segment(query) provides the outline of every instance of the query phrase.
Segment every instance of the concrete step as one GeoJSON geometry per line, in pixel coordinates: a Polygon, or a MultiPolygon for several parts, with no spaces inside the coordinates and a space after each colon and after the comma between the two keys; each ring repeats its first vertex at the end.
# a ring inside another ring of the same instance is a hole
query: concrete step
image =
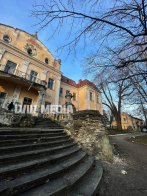
{"type": "Polygon", "coordinates": [[[47,123],[39,123],[41,124],[37,124],[33,125],[36,127],[41,126],[48,126],[48,128],[55,128],[53,129],[57,128],[56,129],[62,128],[60,126],[56,124],[52,125],[47,123]]]}
{"type": "Polygon", "coordinates": [[[7,154],[15,152],[16,153],[33,150],[37,150],[46,148],[54,146],[55,148],[55,146],[59,146],[71,143],[73,142],[73,139],[67,139],[63,140],[59,140],[58,142],[58,140],[51,142],[38,143],[32,144],[21,145],[13,146],[0,147],[0,154],[3,155],[3,154],[7,154]]]}
{"type": "Polygon", "coordinates": [[[64,129],[60,128],[56,129],[41,130],[41,129],[37,130],[33,129],[35,130],[30,129],[32,130],[22,129],[24,130],[0,130],[0,135],[15,135],[20,134],[18,135],[23,134],[42,134],[57,133],[62,133],[64,129]]]}
{"type": "Polygon", "coordinates": [[[35,125],[42,125],[47,124],[51,126],[55,126],[60,127],[60,125],[56,123],[52,122],[49,122],[42,121],[38,122],[35,122],[35,125]]]}
{"type": "Polygon", "coordinates": [[[30,161],[26,161],[22,163],[17,163],[6,166],[4,166],[0,167],[0,180],[4,179],[11,176],[11,177],[15,177],[21,175],[25,173],[28,173],[37,169],[44,168],[42,167],[47,167],[52,164],[59,163],[56,165],[61,165],[61,160],[70,159],[71,163],[73,158],[74,161],[75,160],[77,160],[76,157],[82,157],[86,155],[87,154],[83,153],[79,147],[75,146],[75,147],[69,149],[64,152],[56,154],[57,155],[51,155],[43,157],[39,157],[30,161]],[[73,157],[71,158],[69,157],[73,157]]]}
{"type": "Polygon", "coordinates": [[[58,123],[53,122],[55,121],[47,120],[35,120],[35,123],[49,123],[58,125],[58,123]]]}
{"type": "Polygon", "coordinates": [[[26,134],[12,135],[0,135],[0,140],[4,140],[15,139],[25,139],[36,138],[40,138],[53,137],[66,136],[66,133],[60,132],[62,133],[52,133],[46,134],[48,133],[44,134],[36,134],[38,133],[34,134],[26,134]]]}
{"type": "Polygon", "coordinates": [[[95,196],[97,194],[100,187],[100,185],[102,178],[103,172],[103,168],[100,162],[99,161],[95,161],[95,164],[94,164],[92,169],[90,173],[87,175],[86,176],[76,188],[70,195],[71,196],[95,196]]]}
{"type": "Polygon", "coordinates": [[[53,122],[51,119],[47,118],[34,118],[35,120],[35,122],[45,121],[49,122],[53,122]]]}
{"type": "Polygon", "coordinates": [[[40,186],[37,187],[18,195],[19,196],[60,196],[68,196],[69,194],[72,190],[75,185],[79,184],[79,183],[86,175],[86,174],[90,172],[94,163],[94,158],[92,157],[86,157],[82,163],[81,163],[73,170],[66,174],[61,178],[56,179],[52,181],[48,181],[44,184],[40,186]]]}
{"type": "Polygon", "coordinates": [[[77,146],[63,130],[59,125],[49,119],[35,118],[36,124],[34,129],[9,128],[5,129],[0,127],[0,196],[11,196],[15,195],[22,196],[96,196],[102,176],[102,167],[100,163],[94,160],[94,157],[90,157],[77,146]],[[9,177],[11,181],[7,181],[9,177]]]}
{"type": "Polygon", "coordinates": [[[73,143],[70,143],[72,144],[67,144],[55,147],[54,147],[38,150],[29,151],[25,152],[17,153],[13,153],[6,155],[1,155],[0,158],[0,165],[6,165],[15,163],[19,163],[25,161],[31,160],[34,159],[34,158],[39,156],[40,157],[46,156],[56,153],[60,152],[64,152],[66,150],[71,147],[71,148],[77,144],[73,143]]]}
{"type": "Polygon", "coordinates": [[[31,144],[35,142],[37,143],[41,142],[39,143],[53,141],[59,140],[58,141],[66,139],[67,139],[70,137],[67,135],[64,136],[50,137],[38,138],[26,139],[28,140],[24,139],[20,139],[14,140],[15,139],[11,140],[2,140],[0,143],[0,147],[7,146],[13,146],[11,145],[15,146],[21,144],[31,144]]]}
{"type": "Polygon", "coordinates": [[[49,124],[36,124],[35,123],[34,128],[49,128],[58,129],[62,127],[59,126],[55,126],[57,125],[52,126],[49,124]]]}

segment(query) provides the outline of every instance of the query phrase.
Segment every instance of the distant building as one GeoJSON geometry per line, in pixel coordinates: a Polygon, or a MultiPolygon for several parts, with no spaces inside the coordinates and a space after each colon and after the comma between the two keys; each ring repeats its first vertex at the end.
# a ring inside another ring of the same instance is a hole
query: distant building
{"type": "MultiPolygon", "coordinates": [[[[143,124],[143,120],[140,119],[132,116],[126,113],[122,113],[121,115],[121,119],[122,129],[132,130],[136,130],[140,131],[143,124]]],[[[115,128],[116,126],[116,121],[113,121],[112,123],[112,127],[115,128]]]]}
{"type": "Polygon", "coordinates": [[[22,30],[1,24],[0,25],[0,107],[7,108],[10,102],[13,100],[14,104],[18,103],[22,105],[40,105],[44,104],[45,106],[50,105],[61,105],[65,104],[65,97],[66,93],[70,91],[73,95],[72,101],[78,111],[87,109],[92,110],[99,110],[102,114],[101,94],[97,87],[91,82],[87,80],[79,80],[78,84],[74,81],[64,76],[61,71],[61,60],[56,60],[55,58],[42,42],[38,40],[37,33],[32,35],[22,30]]]}

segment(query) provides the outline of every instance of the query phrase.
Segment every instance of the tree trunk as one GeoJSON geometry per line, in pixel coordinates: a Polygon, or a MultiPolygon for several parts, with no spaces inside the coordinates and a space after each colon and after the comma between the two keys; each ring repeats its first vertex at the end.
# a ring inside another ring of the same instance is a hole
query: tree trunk
{"type": "Polygon", "coordinates": [[[119,115],[118,112],[115,116],[115,118],[117,126],[117,130],[120,131],[122,130],[121,119],[120,113],[119,115]]]}
{"type": "Polygon", "coordinates": [[[120,131],[122,130],[121,120],[118,120],[117,123],[117,130],[120,131]]]}

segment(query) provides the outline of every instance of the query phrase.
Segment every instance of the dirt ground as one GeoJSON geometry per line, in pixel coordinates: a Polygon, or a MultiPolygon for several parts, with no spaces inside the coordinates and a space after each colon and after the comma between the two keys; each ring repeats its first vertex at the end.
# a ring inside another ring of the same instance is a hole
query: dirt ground
{"type": "Polygon", "coordinates": [[[103,162],[104,170],[104,175],[100,190],[98,196],[147,196],[147,146],[130,142],[125,140],[125,138],[130,137],[134,137],[137,135],[142,135],[141,133],[137,134],[132,133],[134,134],[119,135],[115,135],[117,136],[110,137],[110,142],[116,146],[116,150],[114,150],[115,155],[114,159],[114,163],[103,162]]]}

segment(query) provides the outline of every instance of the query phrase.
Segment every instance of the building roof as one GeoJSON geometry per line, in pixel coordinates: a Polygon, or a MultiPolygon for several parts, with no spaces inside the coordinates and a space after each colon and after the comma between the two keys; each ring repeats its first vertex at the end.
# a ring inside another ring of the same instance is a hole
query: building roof
{"type": "Polygon", "coordinates": [[[68,84],[74,87],[78,88],[78,86],[75,81],[72,80],[62,75],[61,78],[61,82],[67,83],[68,84]]]}
{"type": "Polygon", "coordinates": [[[86,85],[90,86],[100,92],[98,88],[97,88],[95,84],[86,79],[82,81],[81,79],[80,79],[78,84],[77,85],[75,81],[68,78],[62,75],[61,78],[61,82],[63,82],[77,88],[80,88],[86,85]]]}
{"type": "Polygon", "coordinates": [[[126,114],[132,118],[142,121],[143,121],[143,120],[133,116],[124,112],[121,114],[126,114]]]}
{"type": "Polygon", "coordinates": [[[131,115],[128,115],[131,117],[140,121],[144,121],[143,120],[135,117],[131,115]]]}

